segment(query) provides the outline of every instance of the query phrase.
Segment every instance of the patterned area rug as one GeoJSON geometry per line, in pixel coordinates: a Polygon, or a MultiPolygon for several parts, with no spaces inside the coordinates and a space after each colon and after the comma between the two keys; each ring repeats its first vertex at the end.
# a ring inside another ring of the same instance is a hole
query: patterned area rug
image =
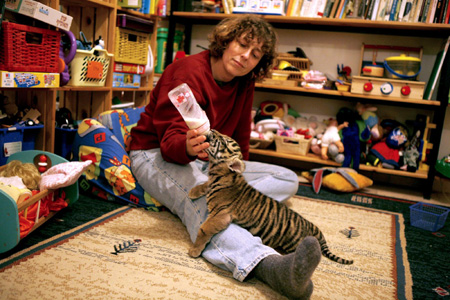
{"type": "MultiPolygon", "coordinates": [[[[0,287],[2,299],[104,299],[105,295],[110,299],[283,299],[279,295],[254,278],[241,284],[233,279],[230,273],[215,267],[202,259],[192,259],[186,254],[191,243],[184,227],[179,220],[168,212],[156,213],[134,208],[123,207],[81,226],[42,242],[0,261],[0,287]]],[[[312,299],[333,299],[337,294],[342,299],[412,299],[412,283],[405,246],[403,218],[400,214],[332,202],[320,201],[296,196],[288,201],[288,205],[321,228],[332,252],[344,258],[356,260],[353,265],[343,266],[323,258],[313,276],[315,287],[312,299]],[[352,237],[348,237],[352,226],[352,237]]]]}

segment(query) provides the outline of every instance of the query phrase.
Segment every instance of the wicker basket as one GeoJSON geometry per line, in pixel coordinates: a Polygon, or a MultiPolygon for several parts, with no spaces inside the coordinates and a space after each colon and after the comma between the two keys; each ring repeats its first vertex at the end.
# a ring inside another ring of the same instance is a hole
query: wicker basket
{"type": "Polygon", "coordinates": [[[303,136],[299,138],[295,137],[275,136],[276,150],[278,152],[286,153],[290,154],[305,155],[309,152],[311,144],[312,138],[306,140],[303,136]]]}
{"type": "Polygon", "coordinates": [[[292,66],[300,70],[302,70],[300,71],[294,71],[276,70],[277,73],[285,74],[289,74],[288,80],[294,80],[298,81],[301,79],[302,75],[302,71],[306,71],[310,70],[310,66],[311,64],[309,59],[307,58],[298,58],[291,56],[287,54],[280,54],[275,60],[274,66],[278,66],[280,61],[285,61],[289,62],[292,66]]]}
{"type": "Polygon", "coordinates": [[[113,56],[103,49],[93,49],[89,51],[85,50],[77,50],[74,58],[69,66],[70,79],[67,85],[72,86],[90,86],[101,87],[105,85],[107,75],[110,63],[113,56]]]}
{"type": "Polygon", "coordinates": [[[256,138],[250,138],[250,148],[253,149],[265,149],[269,147],[273,142],[275,140],[267,140],[256,138]]]}
{"type": "Polygon", "coordinates": [[[2,29],[0,36],[0,70],[26,72],[39,72],[58,73],[58,65],[60,42],[60,32],[52,30],[39,28],[35,27],[7,22],[1,22],[2,29]]]}
{"type": "Polygon", "coordinates": [[[145,65],[147,64],[148,46],[150,39],[150,35],[147,33],[130,30],[119,27],[116,27],[115,55],[115,61],[119,62],[145,65]]]}

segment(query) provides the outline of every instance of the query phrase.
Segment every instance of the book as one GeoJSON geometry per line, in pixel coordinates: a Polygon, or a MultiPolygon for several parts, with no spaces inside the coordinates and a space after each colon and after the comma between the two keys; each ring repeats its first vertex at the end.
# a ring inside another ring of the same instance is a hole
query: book
{"type": "Polygon", "coordinates": [[[286,12],[286,16],[292,16],[292,11],[294,4],[295,1],[298,1],[296,0],[290,0],[287,7],[286,12]]]}
{"type": "Polygon", "coordinates": [[[424,7],[424,2],[425,4],[426,0],[418,0],[414,14],[414,16],[412,22],[416,22],[414,23],[420,22],[420,16],[422,11],[424,7]]]}
{"type": "Polygon", "coordinates": [[[389,21],[395,21],[395,18],[397,9],[398,1],[400,0],[393,0],[392,5],[390,10],[389,21]]]}
{"type": "Polygon", "coordinates": [[[428,12],[430,6],[430,2],[433,0],[425,0],[424,6],[422,11],[421,14],[420,18],[420,22],[425,23],[426,23],[428,12]]]}
{"type": "Polygon", "coordinates": [[[444,1],[442,0],[438,0],[438,2],[436,6],[436,10],[434,18],[432,23],[441,23],[442,19],[442,16],[444,8],[444,1]]]}
{"type": "Polygon", "coordinates": [[[314,0],[304,0],[300,12],[300,17],[312,17],[312,11],[314,7],[314,0]]]}
{"type": "Polygon", "coordinates": [[[402,20],[403,22],[403,19],[406,7],[408,1],[413,1],[411,0],[403,0],[399,9],[397,21],[401,22],[402,20]]]}
{"type": "Polygon", "coordinates": [[[402,20],[401,21],[405,22],[409,22],[410,18],[412,18],[413,10],[414,5],[417,3],[417,0],[407,0],[406,3],[404,11],[402,20]]]}
{"type": "Polygon", "coordinates": [[[427,83],[424,93],[423,99],[426,100],[430,100],[432,96],[438,81],[440,74],[445,58],[447,54],[450,43],[450,36],[449,36],[446,41],[441,48],[441,49],[437,55],[436,58],[430,77],[430,78],[427,83]]]}
{"type": "Polygon", "coordinates": [[[373,9],[371,13],[370,20],[376,20],[379,8],[380,2],[382,0],[376,0],[373,6],[373,9]]]}
{"type": "Polygon", "coordinates": [[[326,3],[328,1],[324,0],[316,0],[316,4],[315,8],[313,12],[313,17],[323,17],[326,3]]]}
{"type": "Polygon", "coordinates": [[[376,19],[377,21],[381,21],[385,19],[384,18],[386,10],[386,6],[388,1],[386,0],[381,0],[379,5],[379,9],[378,10],[376,19]]]}
{"type": "Polygon", "coordinates": [[[337,9],[340,4],[341,1],[345,1],[343,0],[335,0],[335,2],[330,13],[329,18],[335,18],[336,13],[337,9]]]}
{"type": "Polygon", "coordinates": [[[340,10],[338,18],[341,19],[343,18],[344,12],[346,8],[347,4],[349,1],[350,0],[345,0],[341,10],[340,10]]]}
{"type": "Polygon", "coordinates": [[[300,11],[303,4],[303,0],[295,0],[294,5],[292,9],[292,16],[299,17],[300,15],[300,11]]]}
{"type": "Polygon", "coordinates": [[[333,6],[336,0],[328,0],[325,7],[323,16],[324,18],[328,18],[332,9],[333,6]]]}
{"type": "Polygon", "coordinates": [[[447,0],[446,3],[446,13],[445,18],[443,22],[445,24],[449,24],[450,14],[450,0],[447,0]]]}
{"type": "Polygon", "coordinates": [[[436,10],[438,0],[432,0],[430,5],[429,12],[429,13],[427,17],[426,23],[432,23],[434,19],[434,17],[436,10]]]}
{"type": "Polygon", "coordinates": [[[389,21],[390,14],[392,7],[393,0],[388,0],[385,8],[385,12],[384,21],[389,21]]]}

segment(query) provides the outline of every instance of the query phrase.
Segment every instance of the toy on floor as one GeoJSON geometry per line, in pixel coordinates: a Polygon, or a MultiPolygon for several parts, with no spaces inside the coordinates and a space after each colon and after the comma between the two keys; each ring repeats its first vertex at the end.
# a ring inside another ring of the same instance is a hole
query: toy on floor
{"type": "Polygon", "coordinates": [[[358,173],[354,169],[348,168],[341,168],[325,167],[323,168],[313,169],[309,171],[305,171],[301,173],[302,176],[312,183],[312,187],[316,193],[319,193],[322,186],[335,191],[344,192],[353,192],[360,189],[370,186],[374,183],[372,180],[358,173]]]}
{"type": "Polygon", "coordinates": [[[19,205],[25,201],[28,198],[32,196],[32,190],[37,190],[39,186],[41,179],[41,175],[38,171],[34,164],[30,163],[22,163],[21,161],[15,160],[5,165],[5,167],[0,170],[0,189],[7,193],[12,198],[16,201],[17,205],[19,205]]]}

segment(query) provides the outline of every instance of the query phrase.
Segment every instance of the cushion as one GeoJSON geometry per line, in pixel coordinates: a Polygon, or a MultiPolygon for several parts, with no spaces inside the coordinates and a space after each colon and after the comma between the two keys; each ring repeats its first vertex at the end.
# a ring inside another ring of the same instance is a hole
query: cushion
{"type": "Polygon", "coordinates": [[[130,166],[131,161],[121,141],[110,130],[95,119],[84,119],[79,125],[73,146],[74,158],[83,161],[91,160],[93,162],[86,170],[80,183],[80,188],[104,199],[111,200],[119,199],[137,206],[157,211],[163,206],[147,193],[138,183],[131,171],[130,166]]]}
{"type": "Polygon", "coordinates": [[[131,135],[130,134],[131,130],[137,123],[140,118],[140,114],[144,111],[145,107],[139,107],[137,108],[132,108],[115,110],[111,110],[101,113],[98,117],[98,121],[106,127],[111,130],[113,135],[117,137],[118,141],[122,144],[127,152],[129,152],[129,147],[131,139],[131,135]]]}
{"type": "Polygon", "coordinates": [[[353,192],[364,188],[372,185],[373,181],[369,178],[356,172],[356,171],[350,168],[336,168],[327,167],[319,169],[314,169],[310,171],[305,171],[300,174],[314,185],[313,187],[317,194],[320,190],[321,186],[335,191],[344,192],[353,192]]]}

